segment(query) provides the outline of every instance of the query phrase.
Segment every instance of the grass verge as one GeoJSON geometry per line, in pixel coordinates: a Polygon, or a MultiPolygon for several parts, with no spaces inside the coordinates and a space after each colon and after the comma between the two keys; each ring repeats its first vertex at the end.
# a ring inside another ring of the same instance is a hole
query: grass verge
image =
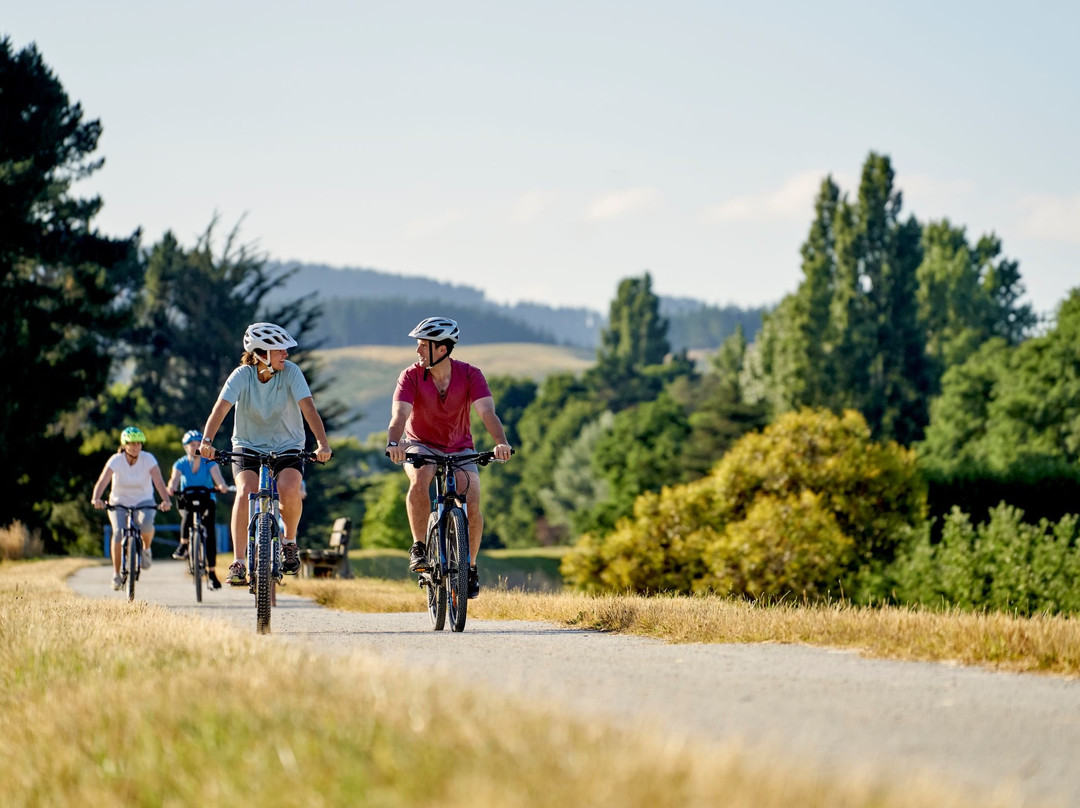
{"type": "MultiPolygon", "coordinates": [[[[952,662],[1014,672],[1028,672],[1080,676],[1080,620],[1074,617],[1042,615],[1026,618],[997,613],[977,613],[893,607],[869,608],[846,605],[759,604],[713,596],[666,596],[650,597],[565,593],[537,593],[486,587],[478,600],[469,602],[469,616],[482,619],[544,620],[572,627],[633,634],[676,643],[795,643],[853,650],[867,656],[902,660],[952,662]]],[[[362,579],[289,582],[289,592],[309,596],[326,606],[346,610],[380,612],[424,610],[424,600],[415,583],[362,579]]]]}
{"type": "MultiPolygon", "coordinates": [[[[975,802],[928,779],[892,787],[852,778],[825,782],[806,771],[775,768],[733,746],[723,748],[568,718],[493,694],[477,695],[360,653],[344,658],[329,658],[138,602],[78,599],[62,580],[86,561],[67,559],[0,564],[0,754],[5,763],[4,803],[12,805],[149,806],[195,805],[205,802],[264,806],[426,806],[448,802],[526,808],[572,805],[639,807],[698,804],[740,807],[965,806],[975,802]]],[[[1001,797],[984,805],[1010,805],[1001,797]]]]}

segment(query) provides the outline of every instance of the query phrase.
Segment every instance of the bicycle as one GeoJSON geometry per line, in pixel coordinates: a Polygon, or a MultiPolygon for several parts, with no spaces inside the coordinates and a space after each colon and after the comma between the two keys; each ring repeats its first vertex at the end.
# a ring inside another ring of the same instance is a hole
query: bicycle
{"type": "Polygon", "coordinates": [[[276,584],[282,580],[283,555],[281,546],[283,529],[275,475],[271,472],[271,464],[276,460],[287,458],[299,458],[307,462],[317,462],[316,453],[297,450],[277,453],[262,453],[251,450],[239,451],[219,450],[215,459],[225,465],[244,458],[259,460],[259,484],[257,492],[249,495],[249,519],[247,551],[249,590],[256,598],[256,629],[258,634],[269,634],[271,629],[271,607],[276,601],[276,584]]]}
{"type": "Polygon", "coordinates": [[[206,562],[207,556],[206,545],[208,532],[202,522],[202,514],[209,504],[213,489],[202,486],[189,486],[176,493],[177,507],[191,513],[191,521],[189,533],[188,569],[194,579],[197,602],[202,602],[203,582],[209,583],[209,569],[206,562]]]}
{"type": "Polygon", "coordinates": [[[434,465],[436,494],[432,501],[432,511],[427,522],[426,545],[428,569],[417,573],[419,587],[427,589],[428,611],[434,631],[443,630],[448,615],[452,631],[462,632],[467,622],[468,579],[471,560],[465,491],[458,492],[455,471],[462,466],[474,463],[485,466],[496,458],[493,451],[452,456],[440,456],[417,453],[406,453],[405,460],[415,466],[434,465]]]}
{"type": "Polygon", "coordinates": [[[121,547],[121,577],[124,584],[129,602],[134,600],[135,585],[141,570],[142,543],[140,526],[133,520],[132,512],[140,510],[158,510],[158,505],[131,506],[131,507],[106,503],[106,510],[126,511],[126,525],[120,529],[121,547]]]}

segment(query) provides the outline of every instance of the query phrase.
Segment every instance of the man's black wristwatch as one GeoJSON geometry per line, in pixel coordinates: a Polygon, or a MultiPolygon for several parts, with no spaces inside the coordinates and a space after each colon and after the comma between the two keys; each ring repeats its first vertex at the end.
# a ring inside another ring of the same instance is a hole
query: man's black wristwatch
{"type": "Polygon", "coordinates": [[[398,446],[398,442],[396,441],[388,441],[387,446],[387,448],[396,447],[398,446]]]}

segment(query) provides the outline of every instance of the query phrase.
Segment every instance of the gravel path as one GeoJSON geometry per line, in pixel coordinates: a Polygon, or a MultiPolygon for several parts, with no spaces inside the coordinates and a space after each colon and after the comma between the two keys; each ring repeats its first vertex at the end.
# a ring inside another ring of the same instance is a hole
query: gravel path
{"type": "MultiPolygon", "coordinates": [[[[477,683],[567,707],[575,713],[612,721],[653,722],[660,730],[725,742],[736,741],[769,754],[773,760],[808,765],[824,773],[862,773],[905,781],[921,774],[968,789],[974,796],[1001,787],[1014,789],[1020,805],[1080,805],[1080,681],[1030,675],[1014,675],[948,665],[867,660],[852,653],[788,645],[670,645],[644,639],[561,628],[542,622],[469,620],[465,633],[432,632],[426,613],[374,615],[325,610],[307,599],[281,594],[272,618],[273,640],[304,644],[320,653],[345,654],[364,648],[410,665],[462,665],[462,654],[477,683]]],[[[208,592],[198,605],[183,563],[158,560],[141,578],[136,597],[205,618],[224,620],[254,634],[254,601],[245,588],[208,592]]],[[[68,581],[75,592],[88,597],[123,597],[110,589],[111,567],[86,567],[68,581]]]]}

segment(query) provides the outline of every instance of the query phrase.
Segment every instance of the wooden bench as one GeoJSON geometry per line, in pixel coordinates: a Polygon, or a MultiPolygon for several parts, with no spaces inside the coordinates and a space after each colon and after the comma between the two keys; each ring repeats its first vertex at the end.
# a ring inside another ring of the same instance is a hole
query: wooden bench
{"type": "Polygon", "coordinates": [[[300,549],[299,554],[301,564],[300,577],[305,578],[332,577],[351,578],[352,574],[348,556],[352,524],[350,517],[341,517],[334,522],[328,547],[324,549],[300,549]]]}

